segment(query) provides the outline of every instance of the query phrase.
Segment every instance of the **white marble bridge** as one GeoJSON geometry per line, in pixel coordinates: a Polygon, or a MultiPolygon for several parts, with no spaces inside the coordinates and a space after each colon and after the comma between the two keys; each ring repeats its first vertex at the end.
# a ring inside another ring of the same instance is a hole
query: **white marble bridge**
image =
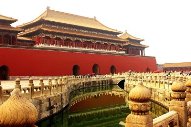
{"type": "MultiPolygon", "coordinates": [[[[1,81],[0,90],[0,104],[7,100],[9,98],[11,91],[15,88],[20,88],[23,96],[32,101],[36,107],[38,111],[38,119],[42,119],[59,111],[69,104],[78,100],[72,101],[70,97],[70,93],[75,90],[80,88],[100,86],[108,87],[112,84],[116,84],[121,80],[125,79],[125,91],[130,92],[140,81],[147,88],[151,91],[151,99],[167,108],[169,108],[169,112],[151,121],[152,125],[149,122],[149,126],[160,127],[183,127],[190,126],[190,107],[189,102],[191,98],[190,90],[191,84],[190,76],[184,76],[176,74],[172,74],[171,76],[167,76],[163,73],[121,73],[123,74],[108,75],[92,76],[94,77],[84,76],[73,76],[53,77],[49,78],[47,77],[31,77],[27,80],[18,78],[16,80],[8,81],[1,81]],[[174,84],[178,88],[173,91],[170,87],[174,84]],[[184,86],[185,90],[182,90],[184,86]],[[176,107],[182,107],[180,109],[176,107]]],[[[140,109],[136,109],[136,112],[133,114],[139,115],[136,117],[141,117],[147,111],[140,109]]],[[[143,102],[136,102],[136,105],[129,103],[133,105],[130,109],[133,109],[132,114],[134,110],[135,111],[133,106],[142,106],[143,102]]],[[[137,127],[138,125],[129,124],[127,119],[125,127],[137,127]]],[[[139,127],[147,127],[142,122],[139,127]]],[[[126,97],[129,98],[129,102],[132,102],[131,97],[126,97]]],[[[125,96],[120,93],[119,96],[125,96]]],[[[148,104],[144,102],[145,105],[150,105],[148,104]]],[[[143,91],[137,91],[137,93],[141,92],[143,91]]]]}

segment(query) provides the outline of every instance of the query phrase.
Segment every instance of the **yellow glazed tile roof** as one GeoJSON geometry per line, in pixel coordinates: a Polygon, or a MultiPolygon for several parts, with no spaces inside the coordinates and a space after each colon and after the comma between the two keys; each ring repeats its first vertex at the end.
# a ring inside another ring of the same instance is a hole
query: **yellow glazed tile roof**
{"type": "Polygon", "coordinates": [[[130,45],[138,47],[148,48],[149,46],[138,43],[132,42],[128,42],[127,46],[128,45],[130,45]]]}
{"type": "MultiPolygon", "coordinates": [[[[141,44],[141,43],[134,42],[128,41],[125,39],[122,40],[126,40],[127,43],[123,44],[125,46],[131,46],[129,45],[137,47],[148,48],[149,46],[141,44]]],[[[121,37],[121,39],[122,39],[122,38],[121,37]]]]}
{"type": "Polygon", "coordinates": [[[14,19],[14,18],[1,15],[0,16],[0,20],[3,20],[12,22],[16,22],[17,20],[18,19],[14,19]]]}
{"type": "Polygon", "coordinates": [[[42,20],[50,21],[60,23],[68,24],[72,25],[85,27],[90,28],[102,30],[113,32],[122,33],[114,29],[108,27],[104,25],[94,18],[91,18],[77,15],[61,12],[53,10],[50,10],[48,7],[47,10],[38,17],[32,21],[19,26],[17,27],[23,27],[36,22],[42,20]]]}
{"type": "Polygon", "coordinates": [[[122,33],[124,34],[119,35],[120,38],[125,39],[130,39],[134,40],[143,41],[145,39],[141,39],[133,36],[126,32],[122,33]]]}
{"type": "Polygon", "coordinates": [[[180,63],[167,63],[163,64],[164,69],[165,68],[170,67],[191,67],[191,62],[184,62],[180,63]]]}

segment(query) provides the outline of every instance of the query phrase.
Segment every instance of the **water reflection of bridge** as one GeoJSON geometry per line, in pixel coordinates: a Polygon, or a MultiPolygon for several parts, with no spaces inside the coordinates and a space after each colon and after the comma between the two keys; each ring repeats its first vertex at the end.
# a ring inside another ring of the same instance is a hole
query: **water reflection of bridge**
{"type": "MultiPolygon", "coordinates": [[[[170,112],[155,119],[154,120],[154,126],[158,127],[169,126],[185,126],[188,121],[189,125],[189,120],[187,120],[187,111],[188,112],[187,108],[186,101],[184,101],[184,96],[185,96],[187,101],[190,101],[190,97],[189,93],[191,84],[187,83],[187,95],[184,94],[186,89],[182,89],[185,85],[184,83],[191,77],[183,76],[185,77],[179,76],[164,76],[160,74],[153,74],[147,73],[149,74],[137,73],[124,73],[119,75],[112,75],[114,76],[109,75],[93,77],[73,76],[68,76],[52,79],[46,79],[38,81],[30,79],[27,84],[22,85],[21,81],[18,79],[16,80],[15,87],[20,88],[23,95],[27,98],[32,100],[34,105],[36,106],[39,112],[39,119],[46,117],[59,111],[65,106],[71,102],[71,97],[73,96],[72,92],[78,89],[87,87],[88,89],[93,90],[97,86],[105,88],[110,88],[110,84],[115,84],[121,80],[125,78],[125,90],[129,92],[133,88],[134,88],[140,80],[143,84],[143,85],[150,89],[152,95],[151,99],[165,107],[170,109],[170,112]],[[172,85],[175,80],[179,82],[174,92],[170,89],[172,85]],[[181,107],[181,110],[175,110],[179,108],[172,109],[171,107],[173,104],[175,108],[177,103],[177,107],[181,107]],[[181,83],[184,84],[182,87],[181,83]],[[173,101],[174,104],[170,103],[173,101]]],[[[4,83],[3,81],[0,90],[0,95],[1,101],[5,101],[9,97],[11,92],[13,88],[11,87],[5,87],[4,83]]],[[[72,97],[74,100],[72,102],[76,102],[75,97],[72,97]]],[[[78,98],[80,95],[76,94],[78,98]]],[[[8,84],[8,82],[5,83],[8,84]]]]}
{"type": "MultiPolygon", "coordinates": [[[[128,91],[126,92],[118,87],[116,84],[111,85],[101,86],[94,86],[90,88],[88,87],[77,89],[71,92],[70,95],[70,102],[69,106],[71,107],[76,104],[87,99],[95,98],[102,96],[108,96],[108,95],[112,96],[116,96],[120,98],[120,97],[124,98],[124,102],[126,102],[127,107],[128,105],[128,96],[129,92],[128,91]]],[[[152,114],[153,118],[155,118],[164,114],[168,112],[168,107],[162,104],[157,101],[153,100],[151,100],[151,110],[150,110],[152,114]]],[[[83,116],[87,113],[81,113],[82,112],[78,113],[77,114],[79,118],[80,113],[83,116]]],[[[115,102],[113,105],[114,106],[115,104],[118,108],[122,107],[118,104],[118,106],[117,105],[115,102]]],[[[93,114],[92,112],[91,114],[93,114]]]]}

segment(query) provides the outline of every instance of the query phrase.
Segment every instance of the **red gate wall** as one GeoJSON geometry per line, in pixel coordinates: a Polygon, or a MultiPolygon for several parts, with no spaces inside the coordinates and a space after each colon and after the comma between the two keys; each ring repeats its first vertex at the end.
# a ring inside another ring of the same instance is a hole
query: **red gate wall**
{"type": "Polygon", "coordinates": [[[156,70],[157,69],[156,65],[156,61],[155,57],[147,57],[135,56],[119,55],[97,54],[70,52],[59,51],[51,50],[26,49],[18,48],[8,48],[0,47],[0,66],[4,65],[8,66],[9,70],[9,75],[12,76],[40,76],[51,75],[49,76],[58,75],[70,75],[74,72],[72,70],[74,65],[78,65],[80,68],[80,74],[84,75],[85,74],[91,74],[92,72],[92,68],[94,64],[98,64],[100,69],[100,74],[109,74],[110,72],[110,68],[113,64],[116,68],[116,72],[123,72],[131,70],[141,72],[145,72],[148,68],[152,71],[156,70]]]}

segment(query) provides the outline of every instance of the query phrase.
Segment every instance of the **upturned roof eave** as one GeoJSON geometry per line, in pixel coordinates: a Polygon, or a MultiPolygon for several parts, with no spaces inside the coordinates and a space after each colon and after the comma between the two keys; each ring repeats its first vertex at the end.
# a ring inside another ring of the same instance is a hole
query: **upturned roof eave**
{"type": "Polygon", "coordinates": [[[118,36],[121,38],[126,40],[131,39],[131,40],[144,41],[144,39],[139,38],[135,37],[128,33],[127,32],[126,30],[125,32],[118,36]]]}
{"type": "Polygon", "coordinates": [[[55,10],[52,10],[48,9],[39,16],[33,20],[27,23],[21,24],[23,25],[19,25],[16,27],[25,28],[31,25],[40,21],[47,21],[57,23],[71,25],[81,27],[92,29],[104,31],[111,32],[117,34],[121,34],[122,32],[108,27],[98,21],[98,20],[91,18],[83,16],[80,16],[76,15],[63,12],[53,11],[55,10]],[[89,26],[80,25],[72,24],[72,23],[70,24],[63,20],[63,23],[62,21],[58,22],[60,20],[61,19],[59,19],[51,20],[51,16],[48,16],[52,14],[51,13],[63,13],[65,16],[65,14],[75,16],[87,20],[85,19],[90,19],[87,21],[91,20],[89,21],[93,23],[95,22],[97,23],[99,27],[103,27],[103,29],[101,28],[87,27],[89,26]],[[55,20],[59,20],[58,21],[57,21],[55,20]]]}
{"type": "Polygon", "coordinates": [[[48,22],[57,23],[61,24],[66,25],[77,27],[86,28],[86,29],[90,29],[98,31],[102,31],[116,34],[117,35],[123,33],[120,31],[112,31],[100,29],[92,28],[90,27],[80,26],[72,24],[62,23],[54,21],[48,20],[46,18],[42,18],[37,21],[30,23],[25,24],[27,25],[22,26],[18,26],[15,28],[24,28],[30,25],[35,24],[39,22],[48,21],[48,22]]]}
{"type": "Polygon", "coordinates": [[[13,27],[11,26],[4,26],[0,25],[0,30],[9,31],[21,32],[22,30],[23,29],[13,27]]]}
{"type": "Polygon", "coordinates": [[[18,20],[11,17],[9,17],[2,15],[0,15],[0,20],[3,21],[10,23],[10,24],[16,22],[18,20]]]}

